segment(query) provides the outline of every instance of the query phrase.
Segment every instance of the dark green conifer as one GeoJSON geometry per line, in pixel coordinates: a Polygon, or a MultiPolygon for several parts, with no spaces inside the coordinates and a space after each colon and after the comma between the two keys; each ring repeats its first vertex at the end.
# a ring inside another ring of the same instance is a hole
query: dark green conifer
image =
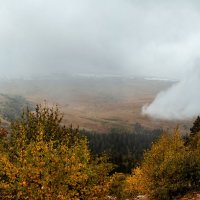
{"type": "Polygon", "coordinates": [[[194,120],[193,126],[190,130],[192,134],[196,134],[196,133],[200,132],[200,117],[199,115],[195,121],[194,120]]]}

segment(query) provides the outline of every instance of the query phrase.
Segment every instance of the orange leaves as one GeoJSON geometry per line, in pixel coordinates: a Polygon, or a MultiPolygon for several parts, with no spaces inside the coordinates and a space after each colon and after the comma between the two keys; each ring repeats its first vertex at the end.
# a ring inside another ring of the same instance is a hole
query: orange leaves
{"type": "Polygon", "coordinates": [[[102,158],[95,161],[91,158],[87,140],[79,135],[77,131],[72,129],[72,127],[68,128],[61,126],[60,124],[62,117],[59,116],[59,111],[56,109],[43,108],[37,105],[35,113],[28,111],[23,114],[22,119],[16,122],[12,126],[12,132],[11,137],[6,148],[0,148],[1,155],[0,160],[0,190],[7,199],[47,199],[51,200],[58,199],[62,200],[95,199],[102,199],[108,193],[109,187],[107,183],[109,182],[108,172],[110,172],[111,168],[106,159],[102,158]]]}
{"type": "Polygon", "coordinates": [[[56,149],[53,148],[53,142],[40,141],[30,142],[23,150],[23,152],[19,149],[18,159],[13,162],[9,159],[9,155],[6,155],[4,151],[0,160],[0,168],[1,176],[6,176],[7,182],[1,180],[0,188],[11,194],[15,191],[18,198],[39,199],[37,198],[43,197],[46,199],[78,199],[82,197],[92,197],[98,196],[107,192],[109,188],[105,185],[108,179],[106,174],[100,173],[102,170],[107,171],[106,166],[103,162],[99,162],[99,167],[92,164],[86,140],[82,139],[79,143],[77,142],[74,146],[68,147],[62,144],[58,145],[56,149]]]}

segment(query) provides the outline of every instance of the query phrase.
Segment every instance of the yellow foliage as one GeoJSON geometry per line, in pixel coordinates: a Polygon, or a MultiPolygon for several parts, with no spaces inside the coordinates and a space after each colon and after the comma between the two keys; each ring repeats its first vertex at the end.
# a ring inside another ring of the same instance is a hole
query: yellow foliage
{"type": "MultiPolygon", "coordinates": [[[[200,163],[199,158],[200,146],[193,147],[189,147],[185,146],[184,140],[182,139],[178,130],[174,130],[176,131],[172,134],[164,134],[157,142],[153,144],[150,150],[145,152],[143,161],[140,167],[134,169],[131,175],[126,180],[125,185],[126,191],[129,195],[133,197],[139,194],[147,194],[150,199],[171,199],[175,196],[199,187],[198,184],[200,180],[200,163]]],[[[198,144],[198,142],[195,143],[198,144]]]]}
{"type": "MultiPolygon", "coordinates": [[[[67,131],[67,135],[63,136],[65,142],[56,139],[54,122],[51,128],[49,125],[51,121],[47,123],[48,127],[46,127],[39,120],[34,118],[33,124],[34,123],[38,122],[35,136],[29,139],[28,129],[26,131],[26,121],[22,123],[18,123],[13,132],[13,136],[8,143],[8,147],[4,148],[0,148],[1,157],[0,158],[0,199],[47,199],[51,200],[58,199],[62,200],[95,199],[100,199],[108,194],[109,188],[109,179],[108,174],[112,167],[103,157],[95,161],[91,157],[86,138],[81,138],[77,132],[75,136],[72,129],[67,130],[57,127],[56,130],[61,130],[63,135],[67,131]],[[53,133],[47,135],[47,128],[49,132],[53,128],[53,133]],[[20,128],[20,132],[16,129],[16,128],[20,128]],[[97,161],[99,165],[95,165],[97,161]],[[46,139],[48,135],[48,140],[46,139]]],[[[43,117],[49,117],[47,108],[43,117]]],[[[30,128],[32,123],[28,121],[30,128]]]]}
{"type": "Polygon", "coordinates": [[[145,178],[143,177],[143,173],[141,169],[142,168],[137,167],[137,168],[133,170],[132,175],[127,178],[126,181],[126,185],[125,190],[126,192],[133,191],[133,194],[138,194],[142,192],[145,192],[146,191],[145,184],[146,181],[142,178],[145,178]]]}

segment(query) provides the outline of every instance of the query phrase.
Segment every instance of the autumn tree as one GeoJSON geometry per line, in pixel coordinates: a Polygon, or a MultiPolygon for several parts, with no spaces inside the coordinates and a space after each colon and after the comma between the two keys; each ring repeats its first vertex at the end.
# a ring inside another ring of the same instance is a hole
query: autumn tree
{"type": "Polygon", "coordinates": [[[3,199],[72,199],[102,199],[108,194],[109,190],[110,178],[108,175],[112,168],[112,164],[108,163],[106,156],[93,159],[88,148],[87,139],[80,136],[77,129],[67,128],[61,124],[62,118],[57,108],[52,108],[37,106],[35,112],[31,112],[28,110],[24,112],[22,118],[13,123],[11,127],[11,136],[7,140],[7,145],[1,147],[0,168],[0,198],[3,199]]]}
{"type": "Polygon", "coordinates": [[[142,163],[138,168],[134,169],[131,176],[127,178],[126,183],[126,191],[129,195],[133,197],[139,194],[147,194],[150,199],[172,199],[187,192],[198,188],[200,181],[200,164],[199,159],[200,143],[195,147],[186,147],[178,129],[172,134],[166,133],[160,138],[158,142],[154,143],[149,151],[146,151],[144,155],[144,159],[142,163]]]}
{"type": "Polygon", "coordinates": [[[71,143],[73,143],[73,136],[74,138],[79,136],[78,131],[78,129],[74,129],[71,127],[67,128],[66,126],[62,125],[63,115],[60,111],[59,112],[58,106],[52,107],[48,107],[47,105],[41,106],[43,105],[36,105],[35,111],[34,112],[29,110],[29,108],[28,108],[23,112],[22,116],[11,124],[12,134],[12,138],[16,137],[20,137],[22,133],[26,139],[26,143],[28,143],[32,141],[36,141],[37,135],[41,128],[42,126],[43,132],[43,138],[46,142],[47,141],[53,140],[62,143],[64,143],[70,140],[71,143]]]}

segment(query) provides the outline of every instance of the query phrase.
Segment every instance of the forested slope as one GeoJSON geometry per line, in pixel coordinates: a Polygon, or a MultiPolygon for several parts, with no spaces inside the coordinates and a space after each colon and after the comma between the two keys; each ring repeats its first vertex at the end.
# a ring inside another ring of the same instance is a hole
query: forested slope
{"type": "Polygon", "coordinates": [[[200,132],[199,119],[198,117],[191,129],[192,133],[185,139],[177,128],[172,132],[165,131],[161,134],[161,130],[148,130],[137,124],[133,127],[133,131],[128,133],[124,130],[113,130],[108,134],[97,134],[85,132],[80,133],[78,129],[71,127],[67,127],[62,124],[62,115],[57,107],[52,107],[37,105],[34,112],[28,110],[24,111],[21,117],[13,121],[8,128],[0,127],[0,199],[58,199],[67,200],[108,199],[112,198],[117,199],[137,199],[138,195],[150,200],[187,199],[193,195],[197,199],[200,188],[200,132]],[[121,156],[125,156],[125,160],[120,160],[121,156]],[[131,167],[133,172],[127,174],[131,167]],[[105,150],[104,154],[101,153],[105,150]]]}

